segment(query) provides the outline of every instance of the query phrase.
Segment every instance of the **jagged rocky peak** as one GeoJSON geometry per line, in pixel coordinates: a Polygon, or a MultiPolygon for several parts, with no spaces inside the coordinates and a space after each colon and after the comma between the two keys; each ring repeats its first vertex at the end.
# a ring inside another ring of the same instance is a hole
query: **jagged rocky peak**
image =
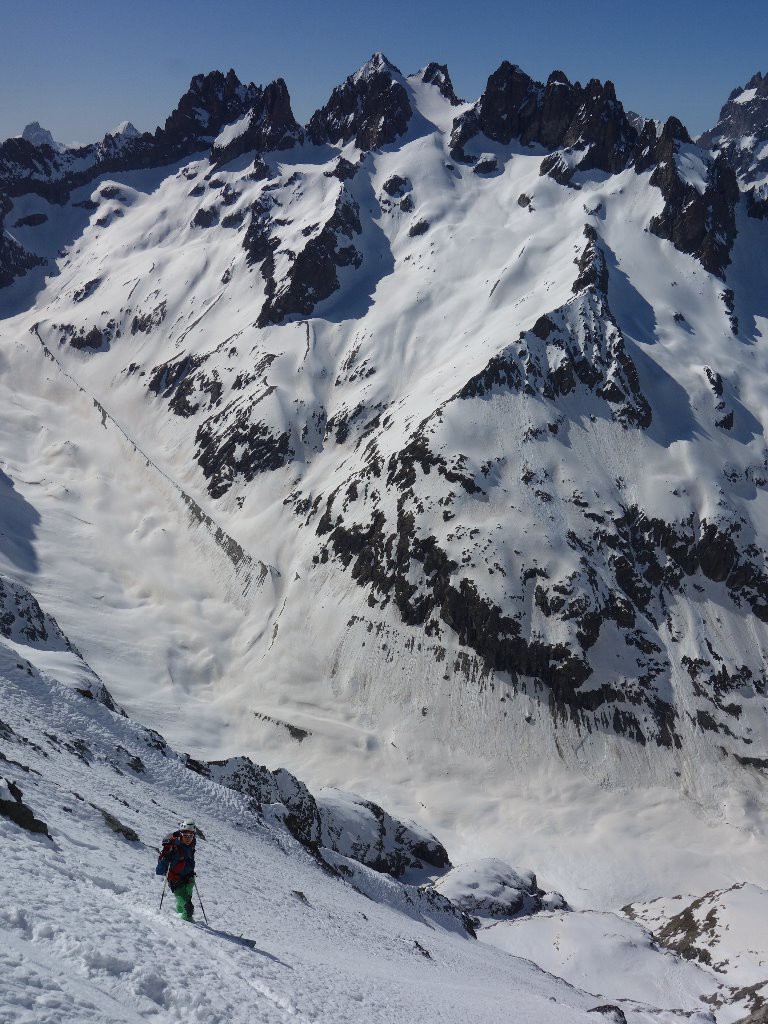
{"type": "Polygon", "coordinates": [[[691,145],[692,141],[686,128],[676,116],[670,116],[662,127],[658,122],[647,120],[640,132],[635,149],[634,160],[636,172],[641,173],[658,165],[670,165],[670,170],[674,170],[674,157],[680,143],[691,145]]]}
{"type": "Polygon", "coordinates": [[[291,148],[304,140],[304,134],[293,114],[287,85],[281,77],[260,90],[251,107],[241,118],[225,127],[214,143],[211,157],[219,163],[223,163],[247,152],[264,152],[291,148]]]}
{"type": "Polygon", "coordinates": [[[342,145],[352,141],[362,150],[367,151],[392,143],[405,132],[413,112],[403,78],[399,70],[381,53],[376,53],[356,73],[348,77],[343,84],[335,88],[326,105],[314,113],[307,127],[307,134],[313,143],[342,145]]]}
{"type": "Polygon", "coordinates": [[[628,120],[640,135],[651,125],[656,135],[660,134],[661,122],[631,110],[626,110],[625,112],[628,120]]]}
{"type": "Polygon", "coordinates": [[[579,147],[585,144],[588,148],[587,156],[579,162],[579,167],[585,170],[591,168],[599,169],[617,174],[626,167],[633,154],[638,135],[636,130],[629,120],[621,103],[617,98],[614,85],[610,80],[604,83],[592,78],[579,96],[579,108],[566,133],[564,142],[567,147],[579,147]]]}
{"type": "Polygon", "coordinates": [[[242,83],[231,69],[226,75],[219,71],[193,77],[189,88],[162,127],[158,127],[153,134],[138,132],[130,122],[124,122],[106,134],[101,142],[78,149],[35,144],[24,138],[8,139],[0,145],[0,189],[13,196],[34,192],[56,203],[66,202],[73,189],[89,183],[101,174],[164,166],[180,158],[208,149],[214,141],[212,156],[220,162],[246,151],[262,151],[286,148],[303,139],[303,133],[293,116],[286,84],[281,78],[266,87],[242,83]]]}
{"type": "Polygon", "coordinates": [[[54,202],[63,202],[66,198],[66,191],[58,188],[58,182],[69,163],[82,157],[85,151],[67,149],[56,144],[52,147],[47,141],[37,144],[21,136],[14,136],[0,143],[0,191],[11,197],[37,192],[54,202]]]}
{"type": "Polygon", "coordinates": [[[545,84],[535,81],[518,66],[505,60],[490,77],[485,90],[475,106],[455,120],[451,143],[456,159],[464,157],[463,148],[474,136],[482,133],[490,139],[506,145],[516,138],[524,145],[535,143],[550,149],[576,148],[587,150],[577,163],[583,169],[596,168],[615,173],[626,167],[633,153],[638,134],[617,98],[613,84],[593,79],[584,87],[577,83],[572,84],[562,71],[553,71],[545,84]]]}
{"type": "Polygon", "coordinates": [[[480,129],[490,138],[503,143],[509,143],[514,137],[523,135],[527,125],[528,118],[538,105],[538,95],[537,84],[519,67],[504,60],[497,70],[489,77],[486,88],[477,105],[480,129]]]}
{"type": "Polygon", "coordinates": [[[443,96],[454,106],[460,105],[462,101],[456,96],[447,66],[443,64],[439,64],[435,62],[431,62],[420,74],[421,80],[426,83],[435,85],[443,96]]]}
{"type": "Polygon", "coordinates": [[[764,178],[768,168],[768,155],[765,144],[768,139],[768,75],[757,72],[746,84],[733,90],[721,110],[717,124],[698,139],[700,145],[723,153],[746,185],[764,178]]]}
{"type": "Polygon", "coordinates": [[[674,143],[678,142],[686,144],[692,144],[692,140],[688,131],[684,124],[676,116],[670,116],[663,126],[660,138],[660,145],[671,149],[674,143]]]}
{"type": "Polygon", "coordinates": [[[390,75],[400,76],[401,72],[381,51],[377,51],[351,76],[353,80],[372,79],[382,73],[390,75]]]}
{"type": "Polygon", "coordinates": [[[44,128],[36,121],[25,126],[20,137],[35,147],[49,146],[53,151],[57,152],[64,148],[61,144],[56,141],[50,131],[44,128]]]}
{"type": "Polygon", "coordinates": [[[765,133],[768,122],[768,73],[764,75],[758,71],[744,86],[735,87],[721,109],[717,125],[700,136],[699,143],[704,146],[719,146],[752,134],[765,133]]]}
{"type": "Polygon", "coordinates": [[[226,75],[219,71],[196,75],[192,78],[189,89],[181,98],[177,107],[168,118],[163,129],[158,129],[157,135],[161,135],[165,142],[180,142],[195,138],[216,137],[225,126],[239,120],[261,96],[262,90],[252,82],[246,86],[241,83],[234,71],[230,69],[226,75]]]}

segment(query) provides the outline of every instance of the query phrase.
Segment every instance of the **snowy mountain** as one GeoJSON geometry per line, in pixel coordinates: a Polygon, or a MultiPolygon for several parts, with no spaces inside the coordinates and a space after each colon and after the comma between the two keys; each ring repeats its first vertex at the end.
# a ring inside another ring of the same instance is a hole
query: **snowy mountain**
{"type": "MultiPolygon", "coordinates": [[[[652,991],[664,969],[642,917],[614,924],[619,909],[690,892],[690,903],[738,883],[765,889],[768,602],[766,279],[768,238],[752,143],[746,170],[739,132],[765,137],[760,75],[726,103],[719,126],[696,144],[675,117],[662,126],[626,112],[610,82],[571,83],[560,71],[541,84],[505,60],[476,102],[460,101],[442,64],[407,77],[379,53],[341,84],[304,127],[295,122],[285,82],[242,85],[233,72],[196,76],[165,125],[149,135],[124,124],[93,146],[61,150],[18,137],[0,145],[0,389],[0,569],[36,623],[35,601],[61,624],[58,658],[85,665],[124,710],[190,752],[205,786],[242,774],[275,797],[281,768],[315,792],[310,839],[339,857],[376,845],[359,822],[417,820],[471,868],[435,884],[503,948],[519,954],[534,921],[541,966],[588,988],[614,954],[594,958],[574,977],[546,951],[564,930],[647,949],[652,991]],[[530,921],[486,921],[484,909],[520,903],[540,911],[530,921]],[[552,892],[593,919],[558,910],[552,892]],[[489,901],[471,897],[477,871],[489,901]]],[[[723,1022],[756,1009],[764,995],[737,999],[738,984],[676,966],[691,1010],[707,994],[723,1022]]],[[[402,852],[372,866],[405,871],[402,852]]],[[[679,1008],[667,990],[656,1006],[679,1008]]]]}

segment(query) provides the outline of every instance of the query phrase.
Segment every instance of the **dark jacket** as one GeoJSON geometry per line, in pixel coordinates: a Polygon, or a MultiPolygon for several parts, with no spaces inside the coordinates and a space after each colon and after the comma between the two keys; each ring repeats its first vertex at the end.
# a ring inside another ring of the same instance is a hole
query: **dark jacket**
{"type": "Polygon", "coordinates": [[[167,875],[168,883],[173,892],[181,884],[189,881],[195,874],[195,855],[196,837],[190,844],[186,844],[182,841],[180,833],[177,831],[165,837],[156,869],[156,875],[167,875]]]}

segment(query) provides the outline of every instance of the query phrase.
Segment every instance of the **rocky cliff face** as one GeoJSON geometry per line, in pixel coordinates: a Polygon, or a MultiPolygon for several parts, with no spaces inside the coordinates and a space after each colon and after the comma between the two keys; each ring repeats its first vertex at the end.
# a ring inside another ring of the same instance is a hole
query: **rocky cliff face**
{"type": "Polygon", "coordinates": [[[467,142],[479,133],[506,146],[513,139],[519,139],[522,145],[538,144],[548,149],[562,149],[575,155],[569,167],[573,174],[578,169],[600,169],[614,173],[627,166],[638,135],[617,99],[613,83],[591,80],[584,88],[578,83],[572,84],[561,71],[552,72],[545,85],[533,80],[518,67],[505,61],[489,78],[486,89],[476,105],[457,119],[452,134],[453,154],[459,159],[467,142]]]}
{"type": "Polygon", "coordinates": [[[356,74],[348,77],[342,85],[336,88],[326,105],[314,113],[307,127],[308,137],[317,145],[325,143],[340,145],[353,141],[358,148],[365,151],[392,143],[405,132],[413,111],[400,72],[380,53],[376,53],[356,74]]]}
{"type": "Polygon", "coordinates": [[[765,151],[768,143],[768,76],[758,72],[743,87],[739,86],[733,90],[721,110],[717,124],[697,139],[699,145],[722,153],[746,185],[762,181],[768,171],[768,155],[765,151]]]}
{"type": "Polygon", "coordinates": [[[156,131],[154,136],[167,146],[182,145],[205,138],[214,139],[225,126],[238,121],[248,109],[262,99],[262,90],[252,83],[244,87],[232,69],[225,75],[217,71],[204,75],[196,75],[191,81],[189,89],[181,98],[177,107],[167,119],[163,128],[156,131]]]}
{"type": "Polygon", "coordinates": [[[663,211],[651,220],[649,229],[660,237],[668,239],[681,251],[695,256],[709,272],[724,279],[736,233],[735,209],[740,197],[736,175],[723,154],[711,159],[696,151],[687,132],[680,122],[673,118],[666,123],[653,153],[654,170],[649,181],[661,190],[665,203],[663,211]]]}
{"type": "Polygon", "coordinates": [[[443,64],[439,64],[435,62],[431,62],[424,70],[421,77],[425,83],[435,85],[443,97],[447,99],[453,106],[461,105],[461,101],[456,95],[447,66],[443,64]]]}
{"type": "MultiPolygon", "coordinates": [[[[248,97],[250,108],[239,120],[235,119],[230,131],[219,134],[213,146],[212,157],[217,164],[223,164],[246,153],[259,153],[290,148],[304,140],[303,131],[293,117],[287,86],[281,78],[261,89],[257,89],[255,95],[248,97]]],[[[232,118],[223,123],[228,125],[232,118]]]]}
{"type": "Polygon", "coordinates": [[[768,215],[768,99],[768,76],[757,72],[745,85],[734,89],[722,109],[717,124],[697,140],[700,146],[710,149],[736,173],[745,193],[747,216],[757,219],[765,219],[768,215]]]}

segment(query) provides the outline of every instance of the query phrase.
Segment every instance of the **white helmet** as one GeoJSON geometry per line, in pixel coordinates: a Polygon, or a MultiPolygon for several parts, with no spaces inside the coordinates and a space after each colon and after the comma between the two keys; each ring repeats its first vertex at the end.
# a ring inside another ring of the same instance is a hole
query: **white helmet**
{"type": "Polygon", "coordinates": [[[196,826],[194,822],[187,820],[181,822],[178,828],[178,831],[183,832],[189,832],[196,833],[196,826]]]}

